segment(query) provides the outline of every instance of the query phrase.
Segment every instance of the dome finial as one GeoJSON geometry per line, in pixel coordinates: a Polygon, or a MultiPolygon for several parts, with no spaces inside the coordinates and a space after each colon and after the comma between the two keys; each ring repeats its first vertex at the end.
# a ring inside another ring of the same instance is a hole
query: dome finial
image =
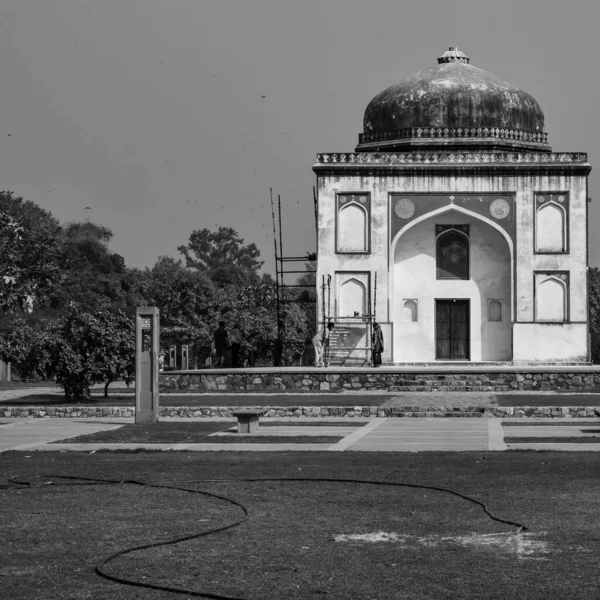
{"type": "Polygon", "coordinates": [[[437,59],[439,64],[446,63],[455,62],[459,62],[469,64],[471,59],[468,57],[456,47],[449,47],[449,50],[445,52],[437,59]]]}

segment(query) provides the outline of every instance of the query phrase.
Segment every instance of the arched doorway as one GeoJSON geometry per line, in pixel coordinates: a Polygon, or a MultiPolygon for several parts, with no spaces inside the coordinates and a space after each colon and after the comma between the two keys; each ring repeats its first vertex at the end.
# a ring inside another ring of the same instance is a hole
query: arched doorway
{"type": "Polygon", "coordinates": [[[470,211],[449,208],[424,217],[402,231],[392,245],[391,317],[394,323],[394,362],[428,362],[437,360],[510,361],[512,357],[512,249],[504,234],[496,227],[470,211]],[[405,308],[408,301],[419,307],[417,319],[408,319],[405,308]]]}

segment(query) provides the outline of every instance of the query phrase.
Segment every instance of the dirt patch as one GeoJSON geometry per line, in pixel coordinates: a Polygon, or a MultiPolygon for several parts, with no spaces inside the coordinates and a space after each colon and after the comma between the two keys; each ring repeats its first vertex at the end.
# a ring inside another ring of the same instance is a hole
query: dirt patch
{"type": "Polygon", "coordinates": [[[492,533],[484,534],[476,533],[460,536],[445,536],[431,535],[418,537],[413,535],[379,531],[365,534],[339,534],[334,536],[334,542],[364,543],[368,544],[387,543],[397,544],[403,548],[425,547],[432,548],[444,548],[457,547],[468,548],[475,552],[489,552],[495,554],[508,554],[513,555],[520,559],[544,559],[544,555],[550,553],[548,543],[540,539],[541,534],[525,533],[492,533]]]}

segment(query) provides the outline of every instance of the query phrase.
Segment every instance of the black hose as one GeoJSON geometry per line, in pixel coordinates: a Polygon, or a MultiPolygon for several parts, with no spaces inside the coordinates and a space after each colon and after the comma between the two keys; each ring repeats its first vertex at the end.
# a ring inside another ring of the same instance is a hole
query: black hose
{"type": "MultiPolygon", "coordinates": [[[[135,480],[114,480],[62,475],[40,475],[35,478],[59,479],[79,481],[84,483],[60,483],[54,485],[86,485],[127,484],[174,490],[200,494],[227,502],[242,509],[244,517],[231,524],[210,530],[178,537],[167,540],[127,548],[119,551],[101,560],[95,568],[95,572],[105,579],[126,585],[188,595],[194,597],[202,597],[217,600],[248,600],[243,598],[141,582],[112,575],[104,569],[107,564],[118,557],[137,551],[163,546],[171,545],[231,529],[240,525],[249,519],[249,513],[244,505],[230,498],[209,492],[159,484],[164,483],[195,483],[283,482],[325,482],[382,485],[439,491],[451,494],[481,507],[486,515],[494,521],[519,528],[517,534],[529,530],[521,524],[494,516],[483,502],[450,489],[434,486],[406,483],[372,480],[307,477],[309,478],[259,478],[184,480],[177,480],[146,482],[135,480]]],[[[31,486],[31,482],[22,480],[17,477],[9,477],[8,481],[17,485],[31,486]]]]}

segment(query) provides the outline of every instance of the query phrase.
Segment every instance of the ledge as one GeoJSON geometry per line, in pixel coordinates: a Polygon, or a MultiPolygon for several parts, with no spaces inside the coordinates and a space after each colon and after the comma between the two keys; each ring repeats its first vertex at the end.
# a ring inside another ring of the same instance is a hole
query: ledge
{"type": "Polygon", "coordinates": [[[321,367],[277,367],[227,368],[162,371],[159,376],[204,375],[222,376],[239,375],[273,375],[284,374],[288,375],[319,374],[325,375],[338,374],[363,375],[368,374],[399,374],[408,373],[431,374],[492,373],[573,373],[600,374],[600,365],[580,364],[525,364],[521,365],[512,363],[502,364],[495,364],[475,363],[451,365],[442,365],[434,363],[415,365],[385,365],[381,367],[348,367],[330,366],[325,368],[321,367]]]}
{"type": "Polygon", "coordinates": [[[422,166],[441,165],[543,165],[547,166],[584,165],[590,166],[587,160],[587,153],[521,152],[488,152],[484,151],[468,152],[430,152],[425,151],[412,153],[361,152],[345,153],[317,153],[317,163],[313,166],[332,165],[360,166],[364,165],[375,166],[379,165],[387,167],[391,166],[416,165],[422,166]]]}

